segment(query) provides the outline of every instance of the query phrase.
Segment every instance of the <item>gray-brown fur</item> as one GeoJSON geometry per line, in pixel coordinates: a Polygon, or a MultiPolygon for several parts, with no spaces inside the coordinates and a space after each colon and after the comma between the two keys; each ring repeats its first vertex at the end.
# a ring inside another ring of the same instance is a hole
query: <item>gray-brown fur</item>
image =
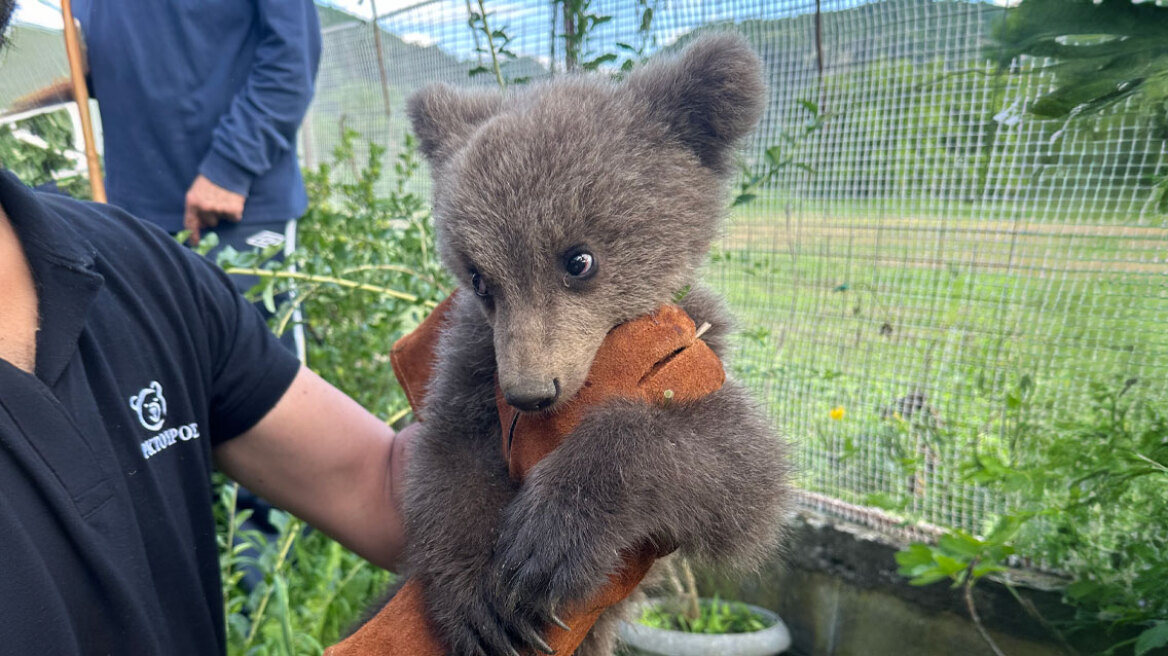
{"type": "MultiPolygon", "coordinates": [[[[506,395],[555,384],[561,401],[579,390],[600,342],[614,325],[654,310],[687,285],[695,285],[682,304],[697,322],[713,324],[705,339],[721,352],[729,324],[722,301],[693,280],[720,226],[726,208],[726,185],[735,146],[756,124],[763,108],[764,88],[758,59],[738,36],[720,35],[700,39],[677,59],[649,64],[619,85],[601,79],[574,77],[526,87],[508,95],[430,87],[410,98],[409,114],[434,174],[434,213],[441,257],[464,289],[440,342],[435,378],[426,396],[424,428],[418,435],[409,473],[406,513],[410,574],[423,580],[429,613],[453,654],[506,654],[535,648],[554,611],[597,592],[618,565],[620,550],[651,541],[703,560],[749,567],[758,562],[776,543],[787,468],[777,439],[749,395],[733,380],[704,400],[661,408],[617,401],[592,410],[563,445],[532,469],[522,487],[508,479],[493,391],[496,377],[506,395]],[[564,253],[583,244],[596,258],[598,273],[588,281],[576,280],[564,270],[564,253]],[[476,270],[489,285],[490,298],[477,297],[469,281],[476,270]]],[[[612,650],[612,622],[607,616],[579,653],[604,654],[612,650]]]]}

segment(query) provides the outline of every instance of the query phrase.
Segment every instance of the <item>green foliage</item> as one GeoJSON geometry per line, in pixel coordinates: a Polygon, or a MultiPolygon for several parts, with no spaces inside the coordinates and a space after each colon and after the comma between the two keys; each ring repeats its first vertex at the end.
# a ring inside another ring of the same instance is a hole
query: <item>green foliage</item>
{"type": "Polygon", "coordinates": [[[1064,597],[1079,610],[1074,622],[1063,628],[1068,636],[1108,634],[1120,638],[1133,631],[1141,635],[1114,643],[1113,650],[1131,647],[1141,654],[1164,641],[1168,614],[1168,528],[1168,417],[1141,390],[1133,378],[1114,385],[1094,384],[1087,405],[1049,426],[1025,420],[1041,397],[1028,377],[1003,400],[1009,414],[1007,442],[976,447],[965,476],[1014,500],[1014,509],[1002,517],[984,541],[961,531],[949,532],[934,545],[914,544],[897,554],[901,574],[919,586],[950,578],[956,585],[969,584],[985,575],[1004,571],[1008,558],[1016,552],[1055,564],[1072,579],[1064,597]]]}
{"type": "Polygon", "coordinates": [[[237,510],[238,485],[216,474],[216,487],[220,494],[215,507],[229,656],[316,655],[338,640],[375,596],[385,588],[392,576],[388,573],[377,569],[320,533],[306,529],[304,523],[283,512],[272,510],[270,520],[279,533],[270,543],[260,532],[243,529],[243,524],[251,515],[251,510],[237,510]],[[241,583],[247,566],[263,574],[263,580],[249,592],[241,583]]]}
{"type": "MultiPolygon", "coordinates": [[[[381,149],[371,145],[367,164],[355,182],[337,185],[331,179],[332,166],[324,165],[305,177],[312,203],[300,223],[298,254],[289,260],[297,271],[324,279],[342,279],[361,286],[347,288],[327,281],[306,283],[298,288],[292,301],[280,313],[287,318],[294,303],[301,302],[310,340],[308,359],[314,370],[376,414],[391,416],[405,409],[405,397],[391,374],[387,352],[396,339],[415,328],[452,288],[433,248],[433,230],[427,199],[407,190],[407,182],[417,174],[420,165],[413,137],[405,134],[402,152],[393,163],[394,186],[386,196],[376,192],[383,175],[381,149]]],[[[356,134],[350,131],[336,152],[337,165],[352,157],[352,147],[356,134]]]]}
{"type": "MultiPolygon", "coordinates": [[[[404,394],[394,380],[388,357],[389,347],[403,334],[414,328],[449,289],[432,247],[433,237],[427,202],[405,189],[419,166],[412,136],[406,135],[402,154],[396,159],[389,193],[383,195],[382,147],[369,145],[368,161],[351,184],[334,182],[334,172],[356,169],[356,133],[347,131],[331,162],[305,174],[311,205],[298,224],[298,249],[284,264],[270,260],[277,248],[248,252],[222,250],[217,261],[227,272],[257,275],[262,281],[248,293],[274,310],[272,325],[277,334],[290,327],[299,308],[309,336],[308,363],[318,373],[367,408],[393,422],[409,413],[404,394]]],[[[286,513],[273,511],[271,519],[279,534],[269,542],[258,532],[241,530],[251,511],[237,509],[235,485],[218,478],[216,512],[230,656],[318,654],[341,636],[392,577],[286,513]],[[250,591],[241,585],[244,566],[252,566],[264,575],[262,583],[250,591]]],[[[213,233],[199,245],[204,252],[216,244],[213,233]]]]}
{"type": "Polygon", "coordinates": [[[1168,38],[1168,9],[1149,2],[1136,3],[1131,0],[1025,0],[995,23],[992,34],[995,43],[987,52],[1002,69],[1010,67],[1017,56],[1024,55],[1054,59],[1050,68],[1056,76],[1057,87],[1044,95],[1029,108],[1038,116],[1057,118],[1095,112],[1135,94],[1141,94],[1152,114],[1158,116],[1164,136],[1168,137],[1168,38]]]}
{"type": "Polygon", "coordinates": [[[300,309],[308,338],[308,361],[313,370],[376,414],[395,420],[407,413],[405,398],[392,373],[387,352],[395,340],[417,326],[451,287],[433,249],[433,232],[427,200],[407,189],[407,182],[416,175],[420,164],[412,135],[404,135],[404,148],[393,164],[394,181],[388,194],[382,194],[384,148],[370,144],[367,162],[351,184],[334,182],[334,171],[353,169],[357,134],[348,129],[334,154],[334,161],[304,174],[311,204],[298,224],[298,249],[284,264],[269,259],[274,252],[240,252],[227,248],[219,254],[218,264],[230,273],[258,275],[262,282],[249,292],[250,298],[261,299],[277,313],[272,326],[278,334],[289,328],[300,309]],[[277,306],[276,300],[284,293],[289,297],[277,306]]]}
{"type": "Polygon", "coordinates": [[[790,166],[815,174],[815,169],[805,162],[798,159],[798,149],[805,139],[822,129],[825,119],[816,103],[808,100],[802,100],[798,103],[808,116],[797,129],[779,131],[780,143],[766,149],[763,162],[752,167],[745,164],[741,166],[742,176],[739,182],[739,191],[732,203],[732,207],[747,203],[757,198],[759,190],[773,185],[780,174],[790,166]]]}
{"type": "Polygon", "coordinates": [[[17,175],[23,182],[31,186],[37,186],[55,181],[62,191],[79,198],[87,198],[91,195],[88,179],[75,171],[78,161],[84,155],[75,148],[70,118],[66,111],[60,111],[36,115],[13,124],[0,125],[0,165],[17,175]]]}
{"type": "MultiPolygon", "coordinates": [[[[1054,72],[1056,86],[1029,106],[1030,113],[1040,117],[1070,120],[1081,115],[1099,116],[1105,110],[1129,99],[1135,100],[1135,110],[1146,117],[1156,138],[1168,140],[1168,7],[1157,3],[1126,0],[1026,0],[1005,13],[992,29],[993,45],[987,48],[987,53],[1003,71],[1012,67],[1019,56],[1049,58],[1052,63],[1037,70],[1054,72]]],[[[1168,174],[1150,180],[1152,191],[1149,205],[1168,215],[1168,174]]]]}
{"type": "Polygon", "coordinates": [[[657,47],[658,41],[656,34],[653,30],[653,21],[656,14],[657,0],[636,0],[639,17],[636,43],[616,42],[616,47],[628,57],[621,64],[621,74],[627,74],[639,63],[647,58],[649,51],[657,47]]]}
{"type": "Polygon", "coordinates": [[[1140,634],[1135,644],[1135,656],[1142,656],[1156,649],[1168,647],[1168,621],[1160,621],[1140,634]]]}
{"type": "Polygon", "coordinates": [[[468,71],[470,77],[493,73],[500,88],[506,88],[508,83],[521,84],[528,81],[529,77],[512,77],[506,74],[506,62],[519,58],[510,47],[512,39],[505,26],[493,30],[489,23],[494,14],[486,10],[484,0],[477,0],[477,12],[467,1],[468,23],[475,40],[474,52],[478,54],[480,59],[479,64],[468,71]],[[489,53],[491,66],[487,66],[481,57],[489,53]]]}
{"type": "Polygon", "coordinates": [[[703,600],[700,605],[700,611],[697,617],[692,619],[682,612],[665,603],[650,604],[645,607],[639,620],[640,623],[654,628],[702,634],[725,634],[744,633],[762,630],[770,626],[765,620],[753,612],[743,603],[722,601],[716,596],[711,600],[703,600]]]}
{"type": "Polygon", "coordinates": [[[1017,533],[1021,525],[1021,518],[1012,516],[1001,520],[996,528],[983,540],[960,530],[952,532],[939,538],[936,546],[916,542],[895,555],[901,574],[909,578],[912,585],[926,585],[947,579],[952,580],[954,588],[967,584],[993,573],[1005,571],[1003,564],[1015,551],[1009,543],[1017,533]]]}
{"type": "Polygon", "coordinates": [[[585,71],[595,71],[603,65],[614,62],[619,58],[617,54],[610,52],[598,53],[591,50],[591,37],[596,28],[611,21],[612,15],[596,13],[592,7],[592,0],[552,0],[553,11],[562,11],[563,19],[563,32],[555,36],[564,42],[565,69],[572,72],[578,68],[585,71]]]}

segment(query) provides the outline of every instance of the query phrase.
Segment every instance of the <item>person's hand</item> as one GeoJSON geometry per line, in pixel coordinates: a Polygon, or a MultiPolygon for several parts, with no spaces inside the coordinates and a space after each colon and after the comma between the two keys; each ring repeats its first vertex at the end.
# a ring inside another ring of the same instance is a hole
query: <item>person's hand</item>
{"type": "Polygon", "coordinates": [[[191,244],[199,244],[201,230],[205,228],[213,228],[224,218],[237,222],[242,219],[246,196],[231,191],[217,185],[204,176],[199,174],[185,195],[184,229],[190,231],[191,244]]]}
{"type": "Polygon", "coordinates": [[[413,423],[398,431],[394,437],[390,455],[388,489],[391,506],[397,511],[389,521],[392,534],[395,538],[399,538],[404,545],[405,532],[403,508],[407,467],[412,448],[412,442],[421,427],[421,423],[413,423]]]}

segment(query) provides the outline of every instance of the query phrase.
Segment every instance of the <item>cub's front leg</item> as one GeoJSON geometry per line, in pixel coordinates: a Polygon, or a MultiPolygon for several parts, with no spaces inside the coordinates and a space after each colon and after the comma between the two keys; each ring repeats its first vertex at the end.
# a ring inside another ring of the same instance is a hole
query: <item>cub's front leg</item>
{"type": "Polygon", "coordinates": [[[488,329],[482,325],[478,308],[464,304],[453,309],[453,316],[440,341],[434,377],[421,412],[424,420],[412,446],[404,509],[409,542],[408,573],[422,584],[428,614],[450,653],[456,656],[510,654],[510,640],[494,594],[498,588],[490,562],[502,509],[513,499],[517,485],[510,480],[500,449],[500,429],[494,398],[494,356],[488,329]]]}
{"type": "Polygon", "coordinates": [[[698,401],[656,407],[630,401],[609,402],[589,413],[563,444],[532,469],[514,501],[507,507],[494,561],[508,606],[523,614],[543,614],[595,594],[621,563],[621,552],[652,544],[705,560],[741,566],[756,566],[778,539],[780,516],[787,497],[784,485],[787,471],[781,444],[744,388],[729,380],[723,388],[698,401]]]}

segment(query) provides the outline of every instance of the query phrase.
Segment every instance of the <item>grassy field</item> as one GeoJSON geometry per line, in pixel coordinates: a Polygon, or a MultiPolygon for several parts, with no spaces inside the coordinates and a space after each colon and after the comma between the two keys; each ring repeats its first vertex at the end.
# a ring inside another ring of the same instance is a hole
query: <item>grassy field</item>
{"type": "Polygon", "coordinates": [[[849,202],[825,203],[786,213],[780,198],[739,208],[706,276],[729,298],[744,329],[734,370],[764,395],[776,421],[796,444],[804,486],[851,501],[877,505],[940,524],[982,531],[1003,503],[966,482],[963,471],[974,449],[996,449],[1006,457],[1024,445],[1010,443],[1017,422],[1051,425],[1081,404],[1093,383],[1108,385],[1134,377],[1162,396],[1168,387],[1168,346],[1163,327],[1168,321],[1168,228],[1098,213],[1084,216],[1081,223],[1001,218],[991,207],[984,219],[967,210],[942,215],[938,207],[849,202]],[[833,419],[830,411],[843,407],[843,418],[833,419]]]}

